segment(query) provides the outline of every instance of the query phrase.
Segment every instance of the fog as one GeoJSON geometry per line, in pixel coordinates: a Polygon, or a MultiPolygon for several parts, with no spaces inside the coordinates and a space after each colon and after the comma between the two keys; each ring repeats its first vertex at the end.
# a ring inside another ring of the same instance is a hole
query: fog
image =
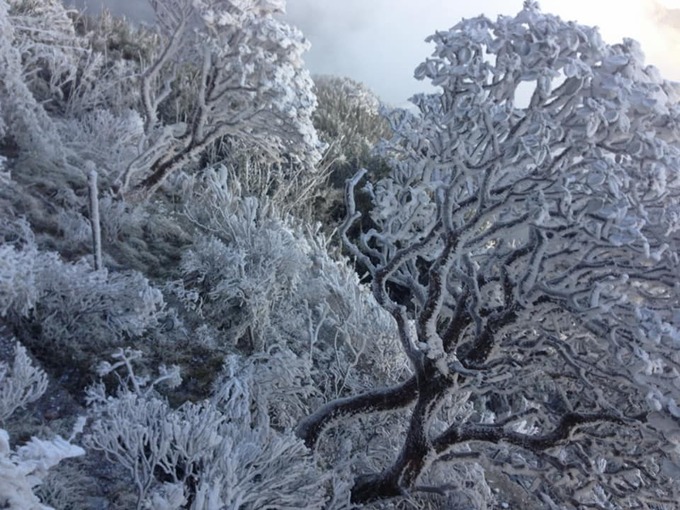
{"type": "MultiPolygon", "coordinates": [[[[449,28],[462,18],[484,14],[493,18],[500,14],[512,15],[521,8],[522,0],[480,0],[475,3],[445,0],[288,0],[286,19],[301,29],[313,45],[305,60],[313,73],[343,75],[365,83],[385,101],[395,105],[403,105],[412,94],[427,89],[427,85],[413,79],[413,69],[430,54],[431,49],[423,40],[435,31],[449,28]]],[[[665,77],[680,81],[680,64],[675,60],[680,51],[680,0],[569,0],[544,0],[539,3],[544,11],[559,14],[562,18],[600,27],[606,42],[615,43],[627,36],[640,41],[650,63],[659,67],[665,77]]],[[[141,0],[72,0],[95,11],[104,5],[116,14],[123,14],[137,21],[151,20],[152,14],[147,2],[141,0]]]]}

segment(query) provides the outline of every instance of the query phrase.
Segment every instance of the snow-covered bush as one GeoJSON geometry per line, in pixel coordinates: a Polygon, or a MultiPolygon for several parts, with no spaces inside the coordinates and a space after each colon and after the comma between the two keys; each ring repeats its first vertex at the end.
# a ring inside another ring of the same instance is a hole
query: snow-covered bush
{"type": "Polygon", "coordinates": [[[20,55],[25,80],[37,101],[47,104],[48,110],[50,100],[63,101],[66,87],[73,84],[77,77],[80,61],[88,56],[89,51],[85,40],[77,36],[71,16],[60,0],[6,0],[9,6],[9,18],[13,28],[13,46],[20,55]]]}
{"type": "Polygon", "coordinates": [[[35,305],[38,295],[35,279],[34,265],[36,261],[37,253],[34,248],[18,249],[10,244],[0,244],[0,316],[5,316],[11,310],[20,316],[26,316],[35,305]]]}
{"type": "Polygon", "coordinates": [[[320,145],[310,118],[316,105],[310,76],[303,64],[302,55],[309,45],[301,33],[275,16],[285,8],[285,2],[247,2],[207,0],[160,0],[150,2],[156,15],[160,44],[152,59],[141,73],[133,77],[140,89],[142,117],[145,121],[138,157],[131,161],[116,183],[116,189],[122,193],[146,196],[153,192],[172,174],[196,162],[207,149],[224,137],[239,140],[253,147],[263,148],[272,161],[289,157],[311,171],[319,156],[320,145]],[[176,104],[181,104],[180,111],[168,116],[167,110],[177,110],[176,104]]]}
{"type": "Polygon", "coordinates": [[[143,133],[143,122],[136,110],[128,109],[121,111],[114,111],[100,107],[95,110],[84,112],[77,116],[55,119],[56,124],[64,145],[83,161],[93,161],[102,180],[102,189],[107,189],[115,178],[137,154],[139,140],[143,133]]]}
{"type": "MultiPolygon", "coordinates": [[[[40,484],[47,474],[48,470],[64,459],[79,456],[85,453],[83,449],[70,443],[76,433],[79,433],[84,422],[80,421],[70,439],[66,440],[59,436],[49,440],[43,440],[33,437],[27,443],[12,450],[10,446],[9,433],[0,427],[0,507],[10,510],[51,510],[46,506],[42,505],[39,498],[34,494],[34,488],[40,484]]],[[[23,346],[17,342],[12,365],[0,361],[0,425],[17,409],[41,397],[47,387],[47,377],[43,371],[33,365],[23,346]]]]}
{"type": "MultiPolygon", "coordinates": [[[[42,22],[39,15],[29,9],[29,13],[20,13],[26,20],[29,30],[23,31],[15,29],[16,16],[15,9],[24,2],[0,0],[0,95],[2,99],[0,109],[1,120],[0,125],[11,126],[11,130],[4,129],[3,138],[12,141],[24,154],[29,155],[35,160],[53,162],[60,158],[59,137],[43,106],[33,93],[28,83],[24,80],[25,72],[23,60],[25,55],[31,58],[31,46],[28,41],[31,24],[42,22]]],[[[54,31],[48,30],[39,32],[45,37],[54,36],[57,40],[60,36],[58,28],[54,31]]],[[[52,48],[50,43],[42,48],[48,52],[59,52],[58,48],[52,48]]],[[[56,11],[63,8],[60,3],[53,2],[56,11]]]]}
{"type": "Polygon", "coordinates": [[[48,342],[77,351],[96,350],[110,346],[118,345],[126,339],[139,336],[156,325],[163,312],[164,303],[161,291],[153,287],[141,273],[135,271],[111,272],[105,269],[95,271],[87,261],[82,260],[73,264],[62,261],[56,253],[38,251],[31,228],[23,220],[12,223],[4,223],[0,228],[0,252],[3,256],[0,260],[0,293],[1,301],[0,316],[7,316],[9,320],[17,324],[21,318],[28,318],[40,327],[40,339],[31,334],[31,341],[36,344],[48,342]]]}
{"type": "Polygon", "coordinates": [[[24,347],[17,342],[16,344],[13,363],[10,365],[0,361],[0,424],[4,423],[13,413],[17,409],[23,407],[28,403],[35,401],[44,393],[47,387],[47,378],[44,372],[33,365],[24,347]]]}
{"type": "Polygon", "coordinates": [[[80,447],[73,444],[59,436],[50,440],[42,440],[34,437],[27,443],[19,447],[14,451],[10,450],[9,437],[5,429],[0,429],[0,503],[5,510],[53,510],[42,504],[33,491],[47,474],[48,470],[56,465],[62,460],[82,455],[86,452],[80,447]]]}
{"type": "Polygon", "coordinates": [[[324,508],[327,478],[317,471],[303,444],[290,432],[277,432],[271,428],[267,414],[252,393],[253,375],[252,367],[244,367],[235,356],[227,360],[225,370],[212,399],[198,403],[186,402],[174,410],[156,391],[155,386],[164,381],[178,382],[176,369],[166,369],[153,381],[134,374],[133,363],[140,353],[125,349],[117,353],[113,364],[103,364],[100,374],[118,372],[120,384],[114,396],[108,396],[102,385],[93,386],[88,393],[94,423],[85,443],[91,448],[103,451],[108,459],[125,467],[134,481],[137,495],[137,508],[208,510],[218,508],[240,508],[256,510],[262,508],[324,508]]]}
{"type": "Polygon", "coordinates": [[[311,359],[323,378],[317,380],[326,395],[337,396],[352,389],[359,390],[371,381],[400,379],[408,371],[404,356],[400,355],[392,320],[375,302],[368,289],[362,287],[354,270],[345,261],[337,262],[328,253],[328,244],[316,230],[303,228],[290,219],[281,217],[267,200],[239,196],[227,180],[221,181],[219,174],[214,174],[201,183],[195,183],[186,205],[188,218],[205,233],[197,235],[195,244],[183,254],[181,265],[183,279],[172,284],[173,291],[189,310],[193,310],[221,332],[222,342],[248,351],[263,352],[274,346],[284,346],[301,357],[311,359]]]}
{"type": "Polygon", "coordinates": [[[292,429],[314,406],[323,401],[323,394],[317,389],[313,375],[314,369],[312,363],[311,356],[298,356],[289,349],[282,347],[274,346],[267,352],[255,354],[239,361],[242,370],[252,372],[251,391],[255,400],[260,403],[267,412],[272,425],[278,429],[292,429]]]}
{"type": "Polygon", "coordinates": [[[54,253],[38,251],[34,233],[27,221],[20,219],[14,221],[6,220],[0,221],[0,317],[27,317],[42,296],[40,276],[46,267],[53,268],[59,263],[58,256],[54,253]]]}
{"type": "Polygon", "coordinates": [[[338,227],[344,214],[343,195],[345,181],[360,168],[365,167],[373,174],[384,174],[387,170],[386,164],[374,149],[377,143],[382,139],[391,137],[390,125],[383,116],[382,111],[389,108],[381,104],[379,98],[363,84],[344,77],[322,75],[314,77],[318,106],[314,113],[313,120],[320,139],[327,145],[322,163],[327,169],[329,176],[324,198],[314,204],[315,220],[323,222],[324,232],[332,232],[338,227]]]}
{"type": "Polygon", "coordinates": [[[94,272],[86,261],[73,264],[58,263],[55,267],[43,267],[40,276],[40,287],[42,295],[34,310],[34,319],[42,326],[42,334],[45,339],[64,344],[84,344],[98,348],[120,344],[127,338],[140,336],[149,328],[156,325],[164,304],[161,292],[150,285],[147,279],[136,271],[110,272],[105,269],[94,272]]]}
{"type": "MultiPolygon", "coordinates": [[[[306,264],[302,254],[296,248],[296,240],[290,232],[278,225],[266,226],[256,229],[252,222],[253,230],[237,232],[226,242],[213,235],[199,237],[192,248],[187,251],[182,261],[184,287],[198,292],[200,302],[199,313],[214,325],[220,327],[228,339],[234,344],[245,340],[247,348],[259,351],[265,348],[274,314],[289,303],[295,293],[306,264]]],[[[256,215],[257,202],[253,198],[246,207],[251,207],[256,215]]],[[[248,226],[241,222],[234,221],[234,226],[248,226]]]]}
{"type": "Polygon", "coordinates": [[[363,84],[349,78],[323,75],[313,76],[318,105],[312,120],[321,140],[329,145],[324,158],[336,166],[336,172],[344,169],[343,176],[336,176],[337,182],[342,182],[360,167],[368,165],[371,161],[374,146],[380,139],[389,138],[391,133],[389,125],[380,112],[381,104],[379,98],[363,84]]]}

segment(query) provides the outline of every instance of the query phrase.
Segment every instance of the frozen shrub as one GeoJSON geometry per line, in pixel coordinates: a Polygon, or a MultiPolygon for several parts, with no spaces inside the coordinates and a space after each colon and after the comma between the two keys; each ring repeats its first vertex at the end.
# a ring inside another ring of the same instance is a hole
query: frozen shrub
{"type": "Polygon", "coordinates": [[[23,220],[0,222],[0,318],[10,314],[16,317],[26,317],[33,308],[40,296],[39,282],[36,277],[41,266],[56,263],[56,254],[42,253],[38,251],[33,232],[27,222],[23,220]]]}
{"type": "Polygon", "coordinates": [[[310,357],[301,357],[284,347],[272,347],[268,352],[256,354],[239,361],[240,370],[252,372],[251,390],[256,401],[260,403],[267,411],[273,426],[286,429],[293,428],[322,398],[321,392],[316,388],[312,375],[313,369],[310,357]]]}
{"type": "Polygon", "coordinates": [[[26,1],[22,0],[6,0],[9,5],[9,19],[13,26],[14,46],[20,54],[26,81],[38,101],[43,101],[61,98],[65,86],[76,79],[80,60],[87,54],[86,41],[76,35],[73,23],[61,1],[55,0],[26,1]]]}
{"type": "MultiPolygon", "coordinates": [[[[49,469],[64,459],[85,454],[83,449],[70,443],[74,435],[81,430],[85,422],[79,421],[72,437],[68,441],[59,436],[51,440],[43,440],[33,437],[25,444],[11,451],[9,436],[6,430],[0,428],[0,507],[9,510],[49,510],[49,507],[42,505],[38,497],[34,494],[33,489],[42,482],[49,469]]],[[[17,343],[14,360],[11,366],[0,362],[0,423],[4,422],[16,409],[36,400],[46,391],[47,379],[43,371],[32,364],[23,346],[17,343]]]]}
{"type": "Polygon", "coordinates": [[[265,333],[271,327],[272,316],[295,292],[301,274],[300,267],[304,262],[293,249],[295,240],[284,229],[264,228],[250,237],[236,237],[228,244],[213,236],[200,236],[193,248],[186,253],[182,261],[182,269],[186,288],[197,290],[201,300],[201,314],[213,324],[219,325],[235,343],[247,336],[250,349],[261,350],[265,344],[265,333]]]}
{"type": "Polygon", "coordinates": [[[0,125],[11,126],[11,132],[5,132],[22,151],[34,158],[52,160],[58,153],[58,136],[39,98],[35,97],[33,92],[37,89],[36,82],[39,78],[46,75],[50,76],[48,88],[72,72],[72,60],[62,52],[61,42],[63,35],[65,12],[60,2],[51,1],[42,6],[35,2],[24,2],[0,0],[0,53],[3,57],[0,69],[0,95],[3,99],[0,111],[1,118],[0,125]],[[44,66],[53,72],[44,73],[36,72],[44,66]],[[37,44],[34,36],[39,38],[43,44],[37,44]],[[53,26],[45,27],[51,21],[56,21],[53,26]],[[51,68],[52,63],[58,67],[51,68]]]}
{"type": "Polygon", "coordinates": [[[315,381],[325,395],[333,397],[355,390],[360,391],[375,382],[400,379],[407,375],[408,366],[396,339],[396,329],[389,314],[379,307],[368,290],[360,285],[358,275],[346,261],[336,261],[328,254],[328,242],[313,228],[303,228],[290,219],[280,217],[267,199],[243,198],[229,180],[217,172],[201,181],[190,183],[187,217],[205,233],[198,234],[193,246],[184,253],[181,264],[182,280],[172,282],[169,288],[190,313],[194,313],[217,330],[213,337],[224,346],[234,346],[248,352],[267,352],[272,346],[283,347],[313,364],[315,381]]]}
{"type": "Polygon", "coordinates": [[[143,134],[143,121],[136,111],[129,109],[118,112],[102,108],[80,114],[76,117],[60,118],[55,120],[65,145],[75,153],[84,161],[88,160],[95,163],[104,185],[110,185],[112,181],[136,155],[138,140],[143,134]]]}
{"type": "Polygon", "coordinates": [[[44,372],[33,365],[25,349],[21,344],[17,343],[15,349],[14,360],[11,366],[5,363],[0,362],[0,423],[4,422],[17,409],[40,398],[47,388],[47,378],[44,372]]]}
{"type": "Polygon", "coordinates": [[[252,396],[252,368],[244,368],[235,357],[227,360],[225,376],[212,399],[197,403],[187,402],[174,410],[154,389],[163,379],[177,382],[177,371],[167,368],[154,381],[134,375],[133,362],[140,356],[136,351],[122,350],[116,354],[115,364],[104,364],[100,373],[118,372],[121,383],[115,396],[108,396],[101,385],[89,389],[89,398],[94,422],[86,443],[92,448],[103,451],[109,459],[124,466],[134,480],[138,499],[137,508],[189,508],[193,510],[208,510],[218,508],[241,508],[254,510],[264,508],[323,508],[326,478],[316,471],[304,445],[289,432],[279,433],[271,428],[267,414],[252,396]]]}
{"type": "Polygon", "coordinates": [[[137,272],[110,272],[105,269],[97,271],[92,270],[87,263],[66,264],[58,262],[55,266],[41,268],[40,277],[41,297],[34,311],[34,318],[42,326],[42,334],[45,339],[64,344],[87,344],[101,347],[115,345],[128,338],[142,335],[147,329],[157,324],[159,313],[163,307],[162,293],[150,285],[147,279],[137,272]]]}
{"type": "Polygon", "coordinates": [[[40,327],[40,340],[66,346],[88,346],[96,349],[117,344],[126,338],[137,337],[156,325],[164,307],[162,293],[151,285],[141,273],[133,271],[111,272],[105,269],[96,271],[91,268],[88,262],[82,260],[73,264],[63,262],[56,253],[39,251],[36,246],[32,231],[24,221],[0,225],[0,267],[0,316],[6,316],[17,325],[21,317],[29,317],[32,322],[40,327]]]}
{"type": "Polygon", "coordinates": [[[64,459],[79,456],[85,453],[83,449],[58,436],[51,440],[41,440],[34,437],[26,444],[18,448],[14,451],[10,450],[8,433],[0,428],[0,504],[4,510],[52,510],[42,504],[33,491],[46,475],[48,470],[64,459]]]}
{"type": "Polygon", "coordinates": [[[373,148],[378,141],[391,136],[390,126],[380,112],[381,105],[378,97],[363,84],[349,78],[324,75],[313,76],[319,106],[314,113],[313,121],[321,140],[329,145],[324,158],[333,166],[334,173],[333,184],[338,187],[344,184],[344,180],[362,166],[368,166],[374,162],[373,148]]]}
{"type": "Polygon", "coordinates": [[[37,298],[33,271],[36,257],[36,251],[31,249],[19,250],[8,244],[1,244],[0,249],[0,316],[5,316],[11,310],[15,310],[19,316],[25,316],[34,305],[37,298]]]}

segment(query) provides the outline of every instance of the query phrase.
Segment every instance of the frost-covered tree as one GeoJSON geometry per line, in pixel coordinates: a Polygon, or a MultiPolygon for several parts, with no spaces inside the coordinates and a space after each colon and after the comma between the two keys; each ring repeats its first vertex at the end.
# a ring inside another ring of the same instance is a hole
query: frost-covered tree
{"type": "Polygon", "coordinates": [[[1,0],[0,5],[0,152],[10,153],[13,145],[27,153],[31,153],[34,159],[42,158],[53,163],[60,159],[58,135],[42,104],[50,96],[61,92],[60,87],[75,76],[78,60],[84,50],[75,35],[66,11],[58,0],[46,0],[38,2],[25,2],[14,0],[1,0]]]}
{"type": "Polygon", "coordinates": [[[322,141],[328,145],[324,158],[340,169],[348,165],[356,171],[359,166],[369,164],[373,155],[373,148],[380,139],[389,137],[389,125],[380,112],[381,104],[379,98],[363,84],[345,77],[321,75],[314,77],[315,92],[318,100],[318,106],[313,116],[314,124],[322,141]]]}
{"type": "Polygon", "coordinates": [[[284,0],[151,0],[162,40],[156,55],[143,71],[139,81],[144,131],[138,156],[129,164],[117,182],[120,192],[147,195],[157,189],[171,173],[193,162],[218,139],[229,137],[262,148],[277,158],[283,154],[306,166],[317,161],[319,144],[311,120],[316,101],[308,71],[304,68],[302,55],[309,45],[300,32],[274,17],[286,7],[284,0]],[[164,122],[163,113],[180,102],[180,117],[168,125],[164,122]]]}
{"type": "Polygon", "coordinates": [[[404,383],[329,402],[298,425],[298,434],[312,447],[325,431],[359,414],[407,411],[410,421],[399,452],[380,472],[357,476],[352,492],[355,503],[400,496],[419,489],[444,494],[456,487],[456,479],[432,486],[430,473],[444,462],[481,464],[490,478],[521,489],[534,508],[673,508],[678,502],[680,391],[680,298],[677,281],[680,216],[680,112],[677,89],[647,66],[637,43],[627,39],[617,45],[605,45],[596,30],[541,13],[535,3],[527,2],[518,16],[468,19],[429,38],[436,46],[434,54],[416,69],[416,77],[430,80],[440,91],[413,97],[418,113],[395,112],[390,119],[396,134],[383,151],[391,160],[391,174],[367,187],[374,203],[369,215],[376,226],[354,242],[345,234],[360,215],[353,196],[363,172],[348,182],[344,241],[351,254],[370,272],[375,300],[393,316],[414,375],[404,383]]]}
{"type": "Polygon", "coordinates": [[[328,169],[328,183],[325,200],[319,202],[315,207],[318,212],[316,217],[326,225],[328,231],[337,228],[344,216],[343,197],[344,182],[363,166],[373,173],[384,172],[385,163],[374,149],[379,140],[390,137],[390,127],[381,110],[386,108],[372,91],[363,84],[345,77],[319,75],[314,77],[314,83],[318,104],[313,116],[313,122],[321,140],[327,145],[324,153],[323,166],[328,169]]]}

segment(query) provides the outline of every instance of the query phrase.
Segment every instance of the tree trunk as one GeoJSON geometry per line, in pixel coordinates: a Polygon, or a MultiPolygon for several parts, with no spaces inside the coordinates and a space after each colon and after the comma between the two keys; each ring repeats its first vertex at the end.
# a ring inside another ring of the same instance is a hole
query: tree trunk
{"type": "Polygon", "coordinates": [[[394,464],[388,469],[379,474],[364,475],[357,478],[352,489],[352,502],[360,504],[401,495],[408,489],[413,487],[423,470],[427,465],[429,455],[434,451],[427,433],[428,426],[435,411],[438,407],[437,403],[449,390],[451,381],[438,372],[434,366],[428,366],[424,372],[430,375],[421,378],[417,402],[412,414],[409,427],[402,450],[394,464]]]}

